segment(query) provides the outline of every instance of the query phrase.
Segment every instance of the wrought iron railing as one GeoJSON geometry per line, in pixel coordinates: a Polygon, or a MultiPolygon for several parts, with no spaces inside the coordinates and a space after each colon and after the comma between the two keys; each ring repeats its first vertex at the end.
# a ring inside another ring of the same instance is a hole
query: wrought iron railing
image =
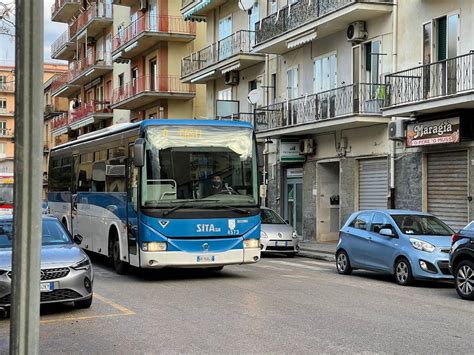
{"type": "Polygon", "coordinates": [[[114,92],[112,102],[115,104],[128,99],[139,94],[149,92],[170,93],[195,94],[196,89],[194,84],[181,83],[179,76],[157,76],[154,78],[150,76],[142,76],[122,86],[115,89],[114,92]]]}
{"type": "Polygon", "coordinates": [[[357,3],[392,3],[392,0],[299,0],[297,3],[285,6],[278,11],[263,19],[256,26],[256,45],[260,44],[306,24],[340,10],[345,7],[357,3]]]}
{"type": "Polygon", "coordinates": [[[57,53],[69,40],[70,39],[69,34],[69,29],[68,29],[64,32],[52,43],[51,48],[51,55],[54,57],[57,53]]]}
{"type": "Polygon", "coordinates": [[[80,13],[76,20],[72,22],[69,26],[69,32],[71,37],[72,37],[86,26],[94,18],[108,18],[112,22],[112,3],[107,3],[99,4],[99,7],[95,2],[90,4],[86,10],[80,13]]]}
{"type": "Polygon", "coordinates": [[[12,78],[8,80],[12,80],[13,81],[5,82],[0,82],[0,92],[14,92],[15,90],[15,84],[13,80],[15,80],[12,78]]]}
{"type": "Polygon", "coordinates": [[[470,53],[464,55],[398,72],[386,76],[385,81],[387,88],[387,92],[385,106],[387,107],[405,104],[417,103],[426,100],[450,96],[474,90],[474,53],[470,53]]]}
{"type": "Polygon", "coordinates": [[[68,119],[68,114],[66,113],[61,113],[63,114],[59,115],[54,118],[53,118],[51,126],[52,131],[62,128],[67,126],[69,122],[68,119]]]}
{"type": "Polygon", "coordinates": [[[199,71],[203,69],[235,55],[242,53],[251,53],[255,40],[255,32],[246,30],[242,30],[237,32],[194,53],[189,56],[182,59],[181,68],[181,76],[183,77],[199,71]]]}
{"type": "Polygon", "coordinates": [[[93,53],[93,51],[89,51],[85,57],[80,60],[74,61],[69,64],[69,70],[68,79],[69,81],[73,80],[81,75],[85,71],[93,66],[98,67],[106,67],[111,69],[112,65],[113,65],[111,53],[107,52],[99,52],[93,53]]]}
{"type": "Polygon", "coordinates": [[[110,106],[110,101],[104,101],[92,100],[92,101],[80,104],[80,106],[71,112],[68,123],[71,124],[96,113],[112,113],[110,106]]]}
{"type": "Polygon", "coordinates": [[[122,30],[121,30],[114,36],[113,43],[113,51],[130,42],[140,34],[144,32],[153,32],[174,33],[195,35],[196,31],[196,24],[192,22],[186,22],[180,17],[176,16],[154,15],[148,14],[142,16],[135,20],[128,26],[122,30]]]}
{"type": "Polygon", "coordinates": [[[382,84],[369,84],[362,83],[348,85],[334,89],[293,99],[256,109],[256,129],[259,131],[287,127],[353,115],[368,114],[380,115],[385,95],[385,86],[382,84]]]}
{"type": "Polygon", "coordinates": [[[51,16],[54,17],[63,6],[68,3],[75,3],[79,4],[80,2],[80,0],[57,0],[52,4],[51,9],[51,16]]]}
{"type": "Polygon", "coordinates": [[[5,137],[10,137],[14,135],[14,133],[12,129],[6,128],[0,128],[0,136],[5,137]]]}

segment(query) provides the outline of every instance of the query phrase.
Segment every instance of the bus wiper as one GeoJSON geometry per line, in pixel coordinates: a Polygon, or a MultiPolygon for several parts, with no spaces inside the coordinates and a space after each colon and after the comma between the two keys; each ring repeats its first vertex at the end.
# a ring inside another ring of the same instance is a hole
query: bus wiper
{"type": "Polygon", "coordinates": [[[195,208],[192,206],[188,206],[188,202],[186,202],[175,206],[174,207],[163,212],[163,216],[167,216],[173,212],[184,207],[186,207],[195,208]]]}
{"type": "Polygon", "coordinates": [[[223,205],[220,204],[216,205],[205,207],[206,208],[218,209],[219,208],[224,208],[243,214],[250,214],[250,211],[245,209],[240,208],[230,205],[223,205]]]}

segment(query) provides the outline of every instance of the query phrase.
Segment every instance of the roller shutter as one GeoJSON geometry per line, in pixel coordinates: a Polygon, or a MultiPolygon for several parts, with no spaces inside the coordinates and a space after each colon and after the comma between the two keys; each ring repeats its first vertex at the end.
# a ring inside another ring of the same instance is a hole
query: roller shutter
{"type": "Polygon", "coordinates": [[[468,223],[468,160],[466,151],[458,152],[432,153],[427,155],[427,194],[428,212],[432,213],[456,230],[460,229],[468,223]]]}
{"type": "Polygon", "coordinates": [[[378,209],[387,209],[388,183],[388,173],[387,158],[382,158],[380,159],[363,159],[359,161],[359,210],[378,209]]]}

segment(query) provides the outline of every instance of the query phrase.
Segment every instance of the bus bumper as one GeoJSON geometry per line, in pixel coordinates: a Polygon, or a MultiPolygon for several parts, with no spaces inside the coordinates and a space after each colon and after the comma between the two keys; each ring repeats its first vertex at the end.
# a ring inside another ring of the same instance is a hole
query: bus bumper
{"type": "Polygon", "coordinates": [[[186,267],[193,268],[203,268],[220,266],[224,265],[256,263],[260,258],[260,248],[253,248],[251,249],[239,249],[216,253],[193,253],[173,251],[171,252],[148,252],[140,251],[140,266],[144,268],[186,267]]]}

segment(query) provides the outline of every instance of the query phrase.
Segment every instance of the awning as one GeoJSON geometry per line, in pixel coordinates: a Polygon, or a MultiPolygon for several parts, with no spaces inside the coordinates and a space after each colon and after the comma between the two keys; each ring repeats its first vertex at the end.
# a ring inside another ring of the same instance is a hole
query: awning
{"type": "Polygon", "coordinates": [[[240,67],[240,63],[237,63],[226,67],[221,70],[222,74],[224,74],[231,71],[236,70],[238,70],[240,67]]]}
{"type": "Polygon", "coordinates": [[[301,36],[287,40],[286,44],[288,49],[292,49],[299,46],[312,41],[317,38],[317,34],[315,30],[305,34],[301,36]]]}
{"type": "Polygon", "coordinates": [[[67,126],[65,126],[56,130],[54,130],[51,132],[54,138],[55,137],[59,136],[66,133],[67,133],[68,129],[67,126]]]}
{"type": "Polygon", "coordinates": [[[194,14],[202,9],[208,5],[213,1],[211,0],[201,0],[201,2],[200,3],[196,5],[185,13],[183,15],[184,20],[190,20],[193,14],[194,14]]]}

